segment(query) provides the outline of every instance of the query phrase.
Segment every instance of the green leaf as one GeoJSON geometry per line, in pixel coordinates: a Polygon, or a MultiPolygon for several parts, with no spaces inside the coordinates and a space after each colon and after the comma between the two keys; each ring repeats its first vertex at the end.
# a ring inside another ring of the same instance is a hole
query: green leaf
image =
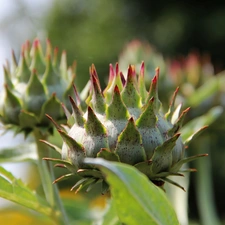
{"type": "Polygon", "coordinates": [[[112,201],[110,205],[110,207],[105,215],[103,219],[103,221],[102,225],[121,225],[121,223],[118,217],[116,210],[116,206],[113,200],[112,201]]]}
{"type": "Polygon", "coordinates": [[[37,160],[36,145],[33,143],[24,143],[26,144],[22,144],[9,148],[1,148],[0,151],[0,163],[11,162],[18,162],[31,161],[35,161],[37,160]]]}
{"type": "Polygon", "coordinates": [[[207,126],[211,124],[222,114],[223,110],[221,106],[217,106],[212,108],[205,114],[192,120],[186,124],[185,125],[181,130],[181,134],[182,138],[186,144],[192,140],[195,135],[203,130],[207,126]]]}
{"type": "Polygon", "coordinates": [[[48,216],[51,216],[53,212],[52,213],[52,209],[48,204],[48,203],[25,185],[21,180],[16,178],[9,172],[2,167],[0,167],[0,197],[1,197],[19,204],[36,211],[44,214],[48,216]]]}
{"type": "Polygon", "coordinates": [[[109,162],[103,159],[98,158],[94,159],[88,159],[88,158],[84,160],[86,163],[96,165],[106,175],[106,179],[110,186],[112,195],[115,202],[116,207],[118,215],[122,223],[129,225],[136,225],[141,223],[143,225],[157,225],[161,224],[174,225],[179,224],[175,213],[172,207],[163,191],[150,182],[147,177],[132,166],[116,162],[109,162]]]}

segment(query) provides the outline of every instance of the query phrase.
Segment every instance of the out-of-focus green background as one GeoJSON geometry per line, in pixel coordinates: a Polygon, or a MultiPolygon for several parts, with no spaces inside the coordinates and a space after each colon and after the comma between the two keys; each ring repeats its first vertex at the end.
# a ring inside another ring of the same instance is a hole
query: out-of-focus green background
{"type": "Polygon", "coordinates": [[[126,43],[134,39],[147,40],[167,57],[176,56],[183,54],[187,54],[191,49],[196,49],[202,52],[209,52],[212,58],[216,71],[223,69],[225,56],[222,46],[225,46],[225,30],[223,29],[225,22],[225,4],[222,4],[218,1],[200,1],[202,2],[190,1],[186,2],[180,1],[148,1],[144,0],[136,1],[120,0],[108,1],[98,0],[94,1],[90,0],[83,1],[79,0],[67,0],[63,1],[57,1],[46,18],[46,24],[47,33],[53,43],[67,50],[70,63],[75,58],[78,63],[78,71],[85,73],[88,67],[91,63],[95,63],[100,74],[103,75],[107,73],[108,69],[108,63],[116,61],[119,53],[126,43]]]}
{"type": "MultiPolygon", "coordinates": [[[[89,66],[94,62],[103,85],[108,74],[108,67],[109,63],[114,63],[118,60],[118,56],[129,41],[136,39],[149,42],[160,52],[167,58],[173,58],[182,55],[186,55],[192,50],[196,50],[202,53],[209,53],[214,67],[215,73],[222,71],[225,67],[225,55],[224,51],[225,43],[225,4],[221,1],[176,1],[118,0],[56,0],[42,1],[39,5],[38,0],[34,1],[12,1],[11,9],[12,13],[7,14],[0,22],[1,32],[7,40],[7,44],[15,48],[18,55],[20,44],[27,39],[31,40],[35,37],[39,37],[44,42],[45,38],[49,38],[54,46],[58,46],[60,50],[66,49],[69,65],[73,60],[77,60],[77,77],[76,81],[81,90],[88,80],[89,74],[89,66]],[[35,2],[36,8],[30,2],[35,2]]],[[[222,126],[214,132],[216,147],[212,150],[214,191],[218,213],[221,218],[225,218],[225,206],[224,195],[225,177],[222,171],[222,161],[220,155],[225,156],[221,151],[225,151],[223,128],[225,122],[224,121],[214,126],[222,126]]],[[[198,213],[196,207],[194,187],[194,183],[191,184],[190,205],[190,215],[193,220],[198,220],[198,213]]]]}
{"type": "Polygon", "coordinates": [[[181,54],[186,54],[191,50],[195,49],[204,53],[209,52],[217,72],[223,69],[225,59],[223,47],[225,44],[225,4],[221,1],[197,1],[191,0],[187,2],[179,1],[169,1],[125,0],[121,1],[117,0],[110,1],[100,0],[66,0],[62,1],[58,0],[37,1],[22,0],[14,1],[10,0],[12,12],[0,21],[1,31],[6,36],[9,43],[15,48],[21,45],[25,39],[37,36],[42,39],[49,37],[54,45],[66,50],[70,64],[75,58],[78,63],[78,71],[83,73],[78,78],[84,86],[86,81],[81,79],[86,74],[88,74],[88,68],[91,63],[95,63],[99,72],[102,76],[108,72],[108,64],[117,60],[119,54],[126,43],[134,39],[147,40],[167,57],[177,56],[181,54]]]}

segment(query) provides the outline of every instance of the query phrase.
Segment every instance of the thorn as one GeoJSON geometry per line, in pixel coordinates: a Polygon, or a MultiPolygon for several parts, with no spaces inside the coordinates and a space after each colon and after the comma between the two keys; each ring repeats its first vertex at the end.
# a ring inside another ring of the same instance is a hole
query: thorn
{"type": "Polygon", "coordinates": [[[132,117],[130,117],[128,121],[134,123],[134,118],[132,117]]]}
{"type": "Polygon", "coordinates": [[[142,61],[140,70],[140,74],[143,78],[144,75],[144,71],[145,67],[144,61],[142,61]]]}
{"type": "Polygon", "coordinates": [[[120,71],[120,76],[123,86],[125,86],[126,80],[124,77],[123,73],[121,72],[120,71]]]}
{"type": "Polygon", "coordinates": [[[117,61],[116,66],[116,75],[119,74],[119,65],[117,61]]]}
{"type": "Polygon", "coordinates": [[[114,89],[114,93],[116,93],[120,94],[120,91],[117,85],[116,85],[114,89]]]}
{"type": "Polygon", "coordinates": [[[112,81],[115,75],[113,66],[111,63],[109,66],[109,81],[112,81]]]}
{"type": "MultiPolygon", "coordinates": [[[[61,128],[50,115],[46,114],[45,115],[55,126],[57,130],[61,129],[61,128]]],[[[54,93],[53,92],[53,94],[54,94],[54,93]]]]}
{"type": "Polygon", "coordinates": [[[54,167],[67,168],[64,164],[55,164],[54,167]]]}

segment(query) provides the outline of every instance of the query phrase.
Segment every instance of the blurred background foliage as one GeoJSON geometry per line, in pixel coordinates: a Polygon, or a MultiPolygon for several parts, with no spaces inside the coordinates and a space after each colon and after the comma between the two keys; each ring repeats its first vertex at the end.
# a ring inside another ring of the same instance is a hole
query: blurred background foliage
{"type": "MultiPolygon", "coordinates": [[[[95,63],[98,71],[101,76],[108,73],[108,69],[107,65],[111,62],[116,61],[119,53],[126,43],[134,39],[144,40],[149,42],[154,46],[166,57],[174,57],[182,54],[187,55],[191,49],[196,49],[203,53],[210,52],[216,73],[224,68],[224,60],[225,58],[223,48],[219,47],[225,45],[225,31],[223,28],[225,21],[225,4],[218,1],[214,2],[210,1],[198,2],[192,0],[187,2],[177,1],[148,1],[144,0],[136,1],[125,0],[121,1],[117,0],[111,1],[95,0],[97,1],[88,0],[84,1],[80,0],[68,0],[62,1],[56,0],[53,7],[48,14],[45,24],[48,36],[52,40],[53,44],[66,49],[68,53],[69,63],[75,58],[78,63],[78,71],[82,74],[88,74],[87,69],[91,63],[95,63]]],[[[85,81],[81,81],[83,85],[85,81]]]]}
{"type": "MultiPolygon", "coordinates": [[[[66,0],[62,1],[58,0],[49,0],[48,7],[40,13],[32,13],[24,2],[20,1],[14,2],[17,8],[5,21],[1,22],[1,27],[7,31],[7,35],[13,47],[18,49],[20,45],[20,39],[23,43],[25,39],[31,39],[37,36],[43,40],[47,37],[51,40],[53,46],[58,46],[60,50],[67,50],[68,64],[71,65],[74,59],[77,61],[77,76],[76,81],[81,91],[89,77],[88,67],[94,62],[103,85],[108,74],[108,67],[109,63],[114,63],[119,60],[119,57],[126,44],[135,39],[150,43],[164,56],[165,60],[179,57],[183,55],[187,56],[190,52],[194,50],[201,54],[207,54],[211,61],[214,69],[214,75],[225,69],[225,56],[224,52],[225,40],[225,4],[221,1],[197,1],[191,0],[187,2],[181,1],[153,1],[141,0],[137,1],[133,0],[115,0],[111,1],[101,0],[66,0]],[[25,21],[27,25],[22,27],[18,21],[22,22],[25,21]]],[[[225,203],[223,200],[225,184],[225,174],[224,161],[225,157],[224,130],[224,115],[207,132],[210,136],[210,142],[212,165],[212,179],[217,208],[220,217],[224,219],[225,215],[224,209],[225,203]]],[[[190,191],[190,216],[197,221],[199,216],[196,208],[195,191],[194,192],[195,181],[192,181],[190,191]]],[[[220,103],[225,103],[222,95],[220,103]]],[[[41,6],[45,8],[45,3],[41,6]]]]}

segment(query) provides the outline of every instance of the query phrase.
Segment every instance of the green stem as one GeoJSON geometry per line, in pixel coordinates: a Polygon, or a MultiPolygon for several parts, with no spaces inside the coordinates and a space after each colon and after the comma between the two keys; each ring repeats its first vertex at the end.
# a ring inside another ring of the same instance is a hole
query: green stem
{"type": "Polygon", "coordinates": [[[67,225],[68,223],[68,218],[61,200],[57,186],[52,184],[55,178],[54,177],[54,173],[52,163],[46,162],[48,161],[43,160],[43,157],[49,157],[50,155],[49,147],[45,144],[39,141],[42,139],[43,140],[47,140],[47,135],[43,135],[38,129],[35,129],[33,133],[34,133],[35,140],[37,148],[38,158],[38,168],[45,196],[46,199],[52,208],[53,213],[52,214],[52,218],[58,222],[63,225],[67,225]]]}
{"type": "MultiPolygon", "coordinates": [[[[196,181],[197,201],[200,215],[201,219],[203,225],[217,225],[221,224],[219,221],[218,215],[217,215],[215,203],[213,191],[211,161],[210,153],[209,156],[203,159],[196,160],[195,163],[197,171],[196,176],[196,181]]],[[[210,152],[210,141],[208,135],[203,135],[205,136],[199,137],[196,148],[199,154],[205,153],[209,153],[210,152]]]]}

